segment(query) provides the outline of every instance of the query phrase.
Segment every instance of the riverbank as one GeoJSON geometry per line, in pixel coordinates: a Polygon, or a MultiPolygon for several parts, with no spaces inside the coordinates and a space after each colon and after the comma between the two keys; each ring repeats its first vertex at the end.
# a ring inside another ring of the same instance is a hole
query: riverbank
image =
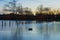
{"type": "Polygon", "coordinates": [[[13,14],[2,14],[4,15],[0,15],[0,20],[31,20],[44,21],[60,21],[60,14],[56,15],[52,15],[44,14],[40,14],[33,16],[35,15],[25,15],[13,14]]]}

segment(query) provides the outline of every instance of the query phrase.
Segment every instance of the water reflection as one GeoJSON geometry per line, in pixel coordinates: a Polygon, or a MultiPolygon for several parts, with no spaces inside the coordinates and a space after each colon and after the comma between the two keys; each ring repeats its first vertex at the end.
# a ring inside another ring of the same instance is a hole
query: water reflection
{"type": "Polygon", "coordinates": [[[3,19],[2,21],[2,30],[3,28],[3,19]]]}
{"type": "Polygon", "coordinates": [[[9,28],[11,25],[11,21],[9,21],[9,28]]]}
{"type": "Polygon", "coordinates": [[[0,22],[0,36],[1,34],[0,39],[2,40],[6,39],[7,40],[53,40],[53,39],[57,40],[55,38],[57,37],[55,36],[59,37],[59,40],[60,38],[60,36],[59,36],[60,34],[59,35],[60,32],[60,28],[59,30],[60,26],[59,28],[60,24],[60,22],[46,22],[32,21],[16,21],[18,20],[14,21],[10,20],[4,20],[6,21],[2,20],[0,22]],[[58,36],[57,34],[58,34],[59,34],[58,36]]]}
{"type": "Polygon", "coordinates": [[[48,23],[45,23],[45,27],[44,30],[45,28],[44,32],[45,30],[44,34],[44,38],[42,39],[46,40],[49,40],[49,36],[50,38],[48,31],[49,30],[48,27],[48,23]]]}

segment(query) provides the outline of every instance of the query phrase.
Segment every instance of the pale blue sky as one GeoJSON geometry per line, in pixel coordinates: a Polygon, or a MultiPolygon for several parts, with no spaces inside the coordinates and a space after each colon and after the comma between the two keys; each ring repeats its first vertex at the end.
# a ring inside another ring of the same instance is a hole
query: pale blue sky
{"type": "MultiPolygon", "coordinates": [[[[33,10],[38,6],[42,4],[47,7],[56,8],[60,8],[60,0],[17,0],[17,2],[22,4],[24,8],[25,7],[29,7],[33,9],[33,10]]],[[[5,4],[10,1],[13,1],[11,0],[0,0],[0,8],[2,8],[4,4],[5,4]]]]}

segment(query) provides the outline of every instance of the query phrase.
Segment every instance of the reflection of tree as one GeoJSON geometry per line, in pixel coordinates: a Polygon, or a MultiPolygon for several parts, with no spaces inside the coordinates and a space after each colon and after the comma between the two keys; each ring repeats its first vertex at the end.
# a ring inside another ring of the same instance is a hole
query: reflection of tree
{"type": "Polygon", "coordinates": [[[42,35],[43,31],[43,23],[40,23],[40,25],[39,29],[42,35]]]}
{"type": "Polygon", "coordinates": [[[4,26],[6,29],[6,21],[4,21],[4,26]]]}
{"type": "Polygon", "coordinates": [[[9,28],[11,25],[11,21],[9,19],[9,28]]]}
{"type": "Polygon", "coordinates": [[[19,21],[16,21],[16,25],[17,25],[16,29],[12,29],[14,30],[13,33],[14,31],[13,35],[14,33],[13,40],[22,40],[22,37],[23,31],[22,27],[19,26],[19,21]]]}
{"type": "Polygon", "coordinates": [[[2,29],[6,27],[6,22],[2,20],[2,29]]]}
{"type": "Polygon", "coordinates": [[[44,38],[44,40],[49,40],[49,36],[48,29],[48,24],[46,22],[45,27],[44,38]]]}
{"type": "Polygon", "coordinates": [[[49,40],[49,35],[50,34],[46,33],[44,35],[44,40],[49,40]]]}
{"type": "Polygon", "coordinates": [[[2,21],[2,30],[3,28],[3,19],[2,21]]]}
{"type": "Polygon", "coordinates": [[[13,31],[15,31],[13,36],[13,40],[22,40],[22,28],[20,27],[21,28],[17,28],[13,31]]]}

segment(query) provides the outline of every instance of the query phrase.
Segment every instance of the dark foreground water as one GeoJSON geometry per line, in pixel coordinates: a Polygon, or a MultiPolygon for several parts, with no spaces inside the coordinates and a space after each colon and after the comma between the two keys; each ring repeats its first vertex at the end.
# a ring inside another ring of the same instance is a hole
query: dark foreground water
{"type": "Polygon", "coordinates": [[[0,40],[60,40],[60,22],[46,22],[32,21],[11,21],[7,20],[3,21],[5,20],[0,20],[0,40]]]}

